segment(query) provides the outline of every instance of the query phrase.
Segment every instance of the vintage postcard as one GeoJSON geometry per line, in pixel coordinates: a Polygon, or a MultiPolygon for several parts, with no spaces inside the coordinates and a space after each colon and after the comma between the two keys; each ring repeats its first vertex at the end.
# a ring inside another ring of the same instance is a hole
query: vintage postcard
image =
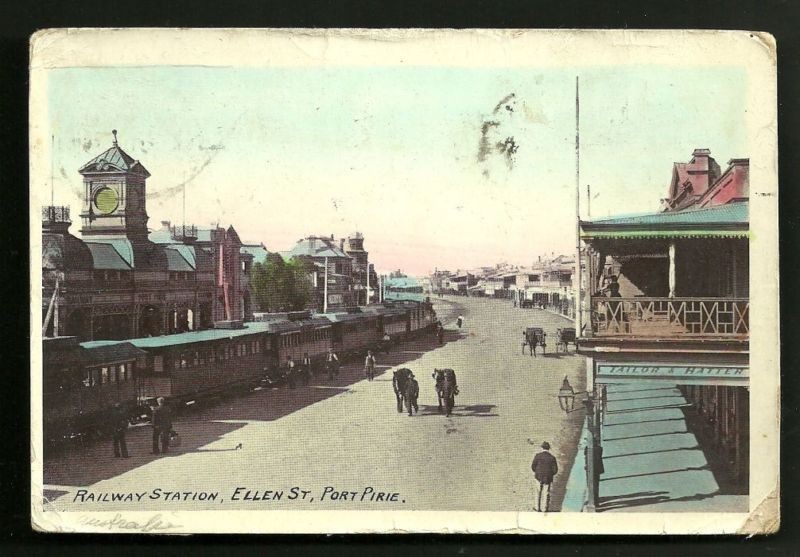
{"type": "Polygon", "coordinates": [[[31,183],[32,524],[45,532],[153,533],[767,533],[779,529],[779,430],[778,209],[775,40],[766,33],[738,31],[59,29],[40,31],[31,38],[31,183]]]}

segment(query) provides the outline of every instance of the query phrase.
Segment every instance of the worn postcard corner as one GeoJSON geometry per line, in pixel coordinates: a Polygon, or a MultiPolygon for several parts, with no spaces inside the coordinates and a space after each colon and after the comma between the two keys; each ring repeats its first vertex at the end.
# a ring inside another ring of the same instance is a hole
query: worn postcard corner
{"type": "Polygon", "coordinates": [[[776,87],[776,42],[769,33],[741,31],[522,30],[44,29],[31,36],[30,122],[32,526],[36,531],[164,534],[225,533],[769,534],[779,530],[779,372],[776,87]]]}

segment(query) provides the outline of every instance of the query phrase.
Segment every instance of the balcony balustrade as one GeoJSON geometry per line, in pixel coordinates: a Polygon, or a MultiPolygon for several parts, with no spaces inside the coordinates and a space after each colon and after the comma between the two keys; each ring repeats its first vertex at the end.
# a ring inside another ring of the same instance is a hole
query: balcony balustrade
{"type": "Polygon", "coordinates": [[[592,334],[597,337],[612,336],[661,338],[690,337],[714,337],[747,339],[749,335],[749,300],[745,298],[663,298],[647,297],[625,298],[601,297],[591,297],[591,316],[592,334]]]}

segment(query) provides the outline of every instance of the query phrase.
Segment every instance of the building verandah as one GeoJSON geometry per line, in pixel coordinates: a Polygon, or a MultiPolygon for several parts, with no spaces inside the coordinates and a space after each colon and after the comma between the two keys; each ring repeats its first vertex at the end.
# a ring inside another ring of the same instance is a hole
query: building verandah
{"type": "Polygon", "coordinates": [[[707,219],[714,213],[726,213],[727,222],[693,222],[699,215],[680,213],[640,217],[632,223],[630,217],[582,224],[589,275],[588,314],[592,332],[584,331],[589,336],[666,337],[709,336],[746,339],[749,333],[749,254],[747,224],[747,203],[739,203],[734,211],[727,206],[688,213],[704,213],[707,219]]]}

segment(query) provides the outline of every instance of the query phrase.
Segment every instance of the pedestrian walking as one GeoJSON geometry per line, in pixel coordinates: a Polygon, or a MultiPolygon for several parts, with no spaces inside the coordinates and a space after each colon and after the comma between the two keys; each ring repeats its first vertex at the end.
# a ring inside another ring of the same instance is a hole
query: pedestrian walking
{"type": "Polygon", "coordinates": [[[310,378],[313,374],[312,361],[308,354],[309,353],[305,353],[302,362],[302,372],[303,384],[307,386],[309,384],[310,378]]]}
{"type": "Polygon", "coordinates": [[[294,360],[290,354],[287,359],[287,377],[288,385],[290,389],[294,389],[296,385],[296,366],[294,360]]]}
{"type": "Polygon", "coordinates": [[[419,385],[414,376],[413,372],[409,372],[405,385],[405,399],[409,416],[412,416],[412,409],[418,413],[419,412],[418,403],[419,385]]]}
{"type": "Polygon", "coordinates": [[[549,452],[550,448],[550,444],[545,440],[541,445],[542,451],[536,454],[531,465],[532,470],[538,483],[537,496],[537,504],[535,509],[537,512],[548,512],[551,496],[551,485],[555,475],[558,473],[558,466],[556,458],[549,452]],[[544,511],[542,509],[542,500],[544,496],[544,511]]]}
{"type": "Polygon", "coordinates": [[[444,334],[444,329],[440,322],[438,326],[437,331],[438,344],[441,345],[443,344],[444,334]]]}
{"type": "Polygon", "coordinates": [[[462,328],[464,321],[463,315],[459,315],[457,319],[457,326],[460,328],[458,329],[462,328]]]}
{"type": "Polygon", "coordinates": [[[375,365],[376,361],[374,356],[371,350],[367,354],[365,361],[365,371],[368,381],[372,381],[374,379],[375,365]]]}
{"type": "Polygon", "coordinates": [[[339,360],[332,348],[328,348],[328,353],[326,357],[326,367],[328,378],[331,381],[336,375],[338,378],[339,370],[339,360]]]}
{"type": "Polygon", "coordinates": [[[120,457],[125,458],[129,458],[126,441],[126,432],[129,426],[128,420],[119,402],[116,402],[113,407],[111,417],[113,445],[114,457],[119,458],[120,457]]]}
{"type": "Polygon", "coordinates": [[[166,406],[164,397],[158,397],[156,406],[152,407],[152,423],[153,427],[152,448],[152,454],[167,453],[169,448],[169,438],[172,428],[172,419],[170,409],[166,406]],[[159,452],[159,440],[161,444],[161,449],[159,452]]]}

